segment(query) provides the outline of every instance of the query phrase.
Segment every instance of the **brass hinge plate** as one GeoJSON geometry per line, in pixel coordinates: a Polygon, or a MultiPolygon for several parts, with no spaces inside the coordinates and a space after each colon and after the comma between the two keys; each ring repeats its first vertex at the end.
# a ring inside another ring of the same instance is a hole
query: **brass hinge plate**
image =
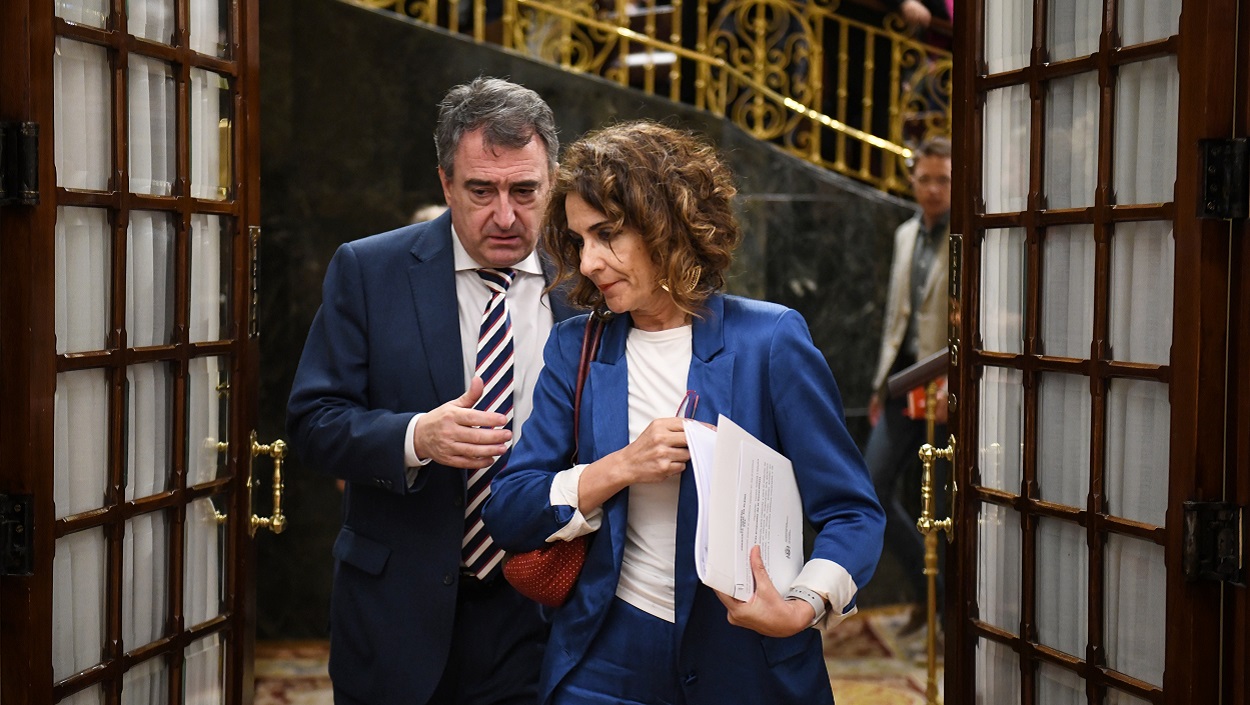
{"type": "Polygon", "coordinates": [[[1245,586],[1244,508],[1231,503],[1190,501],[1183,504],[1184,534],[1183,557],[1183,573],[1187,580],[1215,580],[1245,586]]]}
{"type": "Polygon", "coordinates": [[[1250,141],[1246,138],[1199,140],[1201,168],[1201,190],[1197,216],[1208,219],[1241,219],[1250,215],[1250,141]]]}
{"type": "Polygon", "coordinates": [[[37,205],[39,201],[38,146],[39,127],[37,123],[29,122],[0,122],[0,205],[37,205]]]}
{"type": "Polygon", "coordinates": [[[33,536],[33,503],[31,495],[12,495],[0,494],[0,575],[11,576],[28,576],[33,574],[33,564],[31,547],[33,536]]]}

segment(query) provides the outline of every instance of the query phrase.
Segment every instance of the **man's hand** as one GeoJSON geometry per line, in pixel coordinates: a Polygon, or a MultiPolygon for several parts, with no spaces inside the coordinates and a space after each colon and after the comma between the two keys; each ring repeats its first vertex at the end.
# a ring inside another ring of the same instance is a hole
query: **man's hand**
{"type": "Polygon", "coordinates": [[[899,7],[899,11],[904,20],[910,25],[923,28],[927,28],[931,22],[932,18],[932,13],[923,3],[918,0],[903,0],[899,7]]]}
{"type": "Polygon", "coordinates": [[[484,382],[475,376],[464,395],[425,414],[418,421],[414,429],[412,443],[418,458],[432,460],[446,466],[469,469],[489,468],[495,458],[505,453],[513,432],[502,427],[508,422],[504,414],[477,410],[472,408],[483,393],[484,382]]]}
{"type": "Polygon", "coordinates": [[[813,609],[807,602],[800,600],[785,600],[772,583],[764,567],[759,546],[752,547],[749,558],[755,584],[755,594],[747,601],[740,601],[717,591],[717,595],[728,611],[728,620],[730,624],[747,628],[765,636],[776,637],[789,637],[805,629],[814,617],[813,609]]]}

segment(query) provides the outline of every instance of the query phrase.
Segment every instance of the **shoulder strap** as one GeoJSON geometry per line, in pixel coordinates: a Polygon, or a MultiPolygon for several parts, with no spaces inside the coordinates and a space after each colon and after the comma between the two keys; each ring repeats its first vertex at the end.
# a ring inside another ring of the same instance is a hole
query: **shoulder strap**
{"type": "Polygon", "coordinates": [[[573,465],[577,463],[579,436],[581,399],[585,381],[589,372],[589,364],[597,355],[602,332],[606,322],[605,317],[598,311],[592,311],[587,321],[582,343],[574,397],[573,418],[574,449],[572,456],[573,465]]]}

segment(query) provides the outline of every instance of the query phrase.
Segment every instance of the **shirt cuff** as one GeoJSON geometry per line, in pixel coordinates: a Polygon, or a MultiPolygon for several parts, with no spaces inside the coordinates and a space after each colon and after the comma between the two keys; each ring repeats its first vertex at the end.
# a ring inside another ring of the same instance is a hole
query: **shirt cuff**
{"type": "Polygon", "coordinates": [[[599,529],[602,519],[602,507],[597,507],[586,516],[578,508],[578,488],[581,474],[588,465],[580,464],[569,469],[559,472],[554,476],[549,495],[550,502],[553,507],[562,505],[573,508],[573,515],[567,524],[547,538],[547,543],[571,540],[579,536],[591,533],[599,529]]]}
{"type": "Polygon", "coordinates": [[[823,628],[831,628],[857,612],[857,607],[852,606],[848,609],[854,599],[858,589],[853,579],[845,568],[836,562],[827,559],[815,558],[808,561],[791,585],[803,587],[816,592],[825,597],[830,605],[823,622],[823,628]]]}
{"type": "Polygon", "coordinates": [[[418,458],[412,441],[416,425],[424,413],[418,413],[413,416],[408,423],[404,443],[404,450],[407,487],[412,486],[420,469],[432,461],[418,458]]]}

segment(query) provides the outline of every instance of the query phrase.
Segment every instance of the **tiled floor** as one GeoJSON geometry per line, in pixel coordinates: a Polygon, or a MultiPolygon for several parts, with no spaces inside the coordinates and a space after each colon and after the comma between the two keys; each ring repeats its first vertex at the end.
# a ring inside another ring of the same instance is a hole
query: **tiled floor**
{"type": "MultiPolygon", "coordinates": [[[[826,655],[832,685],[838,705],[924,705],[927,679],[924,630],[904,637],[898,634],[910,615],[907,607],[902,605],[864,610],[825,635],[826,655]]],[[[326,668],[328,651],[327,642],[261,642],[257,647],[255,705],[332,705],[332,696],[326,668]]],[[[936,677],[940,689],[942,675],[940,665],[936,677]]]]}

